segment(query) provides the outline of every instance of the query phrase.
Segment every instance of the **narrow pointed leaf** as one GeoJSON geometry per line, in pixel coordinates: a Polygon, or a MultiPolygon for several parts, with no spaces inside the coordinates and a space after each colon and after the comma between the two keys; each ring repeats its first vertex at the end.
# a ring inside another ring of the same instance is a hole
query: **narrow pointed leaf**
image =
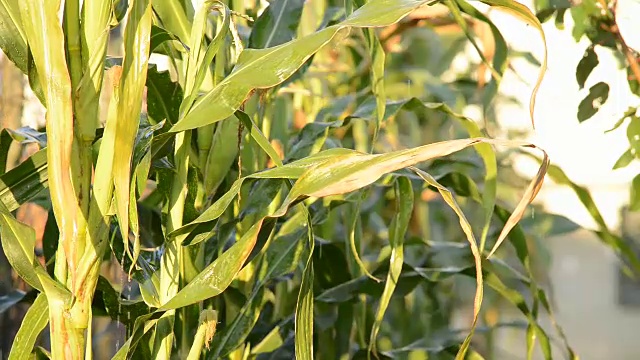
{"type": "Polygon", "coordinates": [[[158,16],[163,27],[176,36],[185,43],[188,41],[191,30],[191,22],[187,15],[187,14],[192,12],[192,5],[191,1],[181,0],[157,0],[153,2],[153,10],[158,16]]]}
{"type": "Polygon", "coordinates": [[[458,217],[461,226],[469,243],[471,251],[473,255],[475,264],[476,289],[474,301],[473,319],[470,332],[469,333],[460,347],[456,356],[456,360],[464,360],[470,345],[474,334],[483,298],[483,289],[484,285],[483,281],[482,264],[481,254],[470,224],[450,191],[441,185],[428,174],[420,170],[416,169],[414,171],[424,180],[430,185],[436,187],[439,192],[445,201],[458,217]]]}
{"type": "MultiPolygon", "coordinates": [[[[550,165],[548,175],[555,183],[570,187],[587,210],[599,228],[595,233],[605,244],[612,248],[617,255],[628,262],[635,271],[640,271],[640,260],[630,245],[610,230],[591,195],[588,189],[575,183],[566,175],[562,169],[554,165],[550,165]]],[[[530,156],[535,158],[532,154],[530,156]]]]}
{"type": "Polygon", "coordinates": [[[120,93],[117,111],[117,118],[115,139],[118,150],[113,159],[114,196],[116,201],[116,212],[124,239],[128,239],[129,229],[129,212],[131,177],[131,162],[133,154],[134,142],[139,123],[143,91],[146,83],[149,58],[149,46],[151,29],[152,11],[150,1],[134,1],[129,11],[127,23],[124,33],[124,56],[119,89],[120,93]]]}
{"type": "Polygon", "coordinates": [[[166,120],[171,125],[178,121],[180,104],[183,98],[183,93],[180,85],[172,81],[168,71],[158,72],[156,65],[151,64],[148,68],[146,83],[147,91],[147,100],[148,116],[156,123],[166,120]]]}
{"type": "Polygon", "coordinates": [[[314,316],[313,306],[314,302],[313,284],[314,280],[313,254],[315,241],[311,219],[308,219],[308,234],[309,254],[304,268],[295,310],[295,351],[296,359],[301,360],[313,360],[314,356],[313,344],[314,316]]]}
{"type": "Polygon", "coordinates": [[[10,213],[15,210],[22,204],[30,200],[37,195],[44,189],[48,187],[48,175],[47,150],[44,149],[37,152],[19,165],[8,172],[0,176],[0,199],[10,213]]]}
{"type": "Polygon", "coordinates": [[[44,291],[35,267],[41,265],[36,261],[34,252],[36,237],[34,229],[16,220],[3,204],[0,204],[0,238],[3,250],[7,259],[15,271],[19,274],[21,278],[33,288],[44,291]]]}
{"type": "Polygon", "coordinates": [[[509,13],[517,17],[529,25],[533,26],[540,33],[544,47],[543,59],[537,80],[532,92],[530,99],[530,104],[529,108],[532,125],[535,126],[534,114],[535,104],[537,93],[542,83],[547,67],[547,49],[546,38],[540,22],[536,16],[529,10],[529,8],[515,0],[481,0],[482,2],[495,8],[509,13]]]}
{"type": "Polygon", "coordinates": [[[241,239],[200,273],[171,299],[158,310],[162,311],[180,308],[218,295],[224,291],[239,272],[253,249],[262,225],[262,219],[256,223],[243,235],[241,239]]]}
{"type": "Polygon", "coordinates": [[[393,219],[389,229],[389,240],[391,251],[389,270],[385,283],[385,287],[379,302],[371,332],[369,343],[369,351],[377,352],[377,338],[383,319],[401,273],[404,262],[404,238],[407,231],[413,210],[414,195],[412,186],[410,181],[404,177],[399,177],[395,186],[398,205],[396,215],[393,219]]]}
{"type": "Polygon", "coordinates": [[[32,351],[40,334],[47,324],[49,319],[48,315],[49,311],[47,299],[44,293],[39,293],[35,300],[25,315],[21,325],[14,339],[8,358],[10,360],[20,360],[29,358],[32,351]]]}
{"type": "Polygon", "coordinates": [[[246,49],[241,54],[232,73],[222,81],[213,89],[195,102],[191,111],[184,116],[170,131],[175,132],[183,131],[214,123],[230,116],[239,108],[252,90],[273,87],[283,82],[292,75],[314,54],[334,38],[340,30],[352,27],[378,27],[391,25],[401,19],[417,7],[430,2],[429,0],[377,0],[366,4],[355,12],[343,22],[315,33],[272,48],[258,50],[254,49],[246,49]]]}

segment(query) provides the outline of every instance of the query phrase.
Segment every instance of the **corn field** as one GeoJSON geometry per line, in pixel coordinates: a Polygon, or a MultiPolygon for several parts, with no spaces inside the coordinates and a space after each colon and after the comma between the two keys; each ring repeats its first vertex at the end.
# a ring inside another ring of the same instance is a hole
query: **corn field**
{"type": "MultiPolygon", "coordinates": [[[[8,266],[1,264],[0,316],[24,309],[24,318],[6,338],[8,359],[413,359],[491,359],[495,347],[494,330],[503,327],[520,328],[527,345],[527,356],[578,358],[559,325],[541,326],[541,316],[555,319],[533,237],[544,221],[569,221],[536,206],[534,221],[522,223],[546,176],[573,188],[594,217],[600,216],[587,191],[569,180],[540,147],[525,141],[488,136],[498,130],[495,104],[505,100],[498,88],[512,58],[524,56],[510,51],[499,29],[473,2],[465,0],[275,0],[271,1],[215,0],[0,0],[0,47],[3,52],[2,128],[0,135],[0,238],[8,266]],[[22,120],[8,100],[28,98],[25,89],[42,105],[47,124],[22,120]],[[539,170],[531,180],[518,175],[509,161],[510,152],[523,152],[539,161],[539,170]],[[504,304],[519,309],[523,323],[500,323],[498,308],[504,304]],[[453,70],[452,61],[470,48],[475,56],[468,70],[453,70]],[[470,312],[464,328],[454,328],[451,317],[460,308],[470,312]],[[481,120],[461,115],[469,104],[483,109],[481,120]]],[[[537,14],[514,0],[481,0],[483,6],[508,13],[538,31],[542,42],[546,41],[541,23],[568,9],[538,4],[537,14]]],[[[634,269],[640,268],[631,248],[602,223],[597,235],[634,269]]],[[[538,55],[539,74],[531,89],[529,124],[535,125],[535,97],[546,70],[546,52],[538,55]]],[[[598,112],[585,104],[581,115],[598,112]]],[[[590,96],[602,99],[601,86],[590,96]]]]}

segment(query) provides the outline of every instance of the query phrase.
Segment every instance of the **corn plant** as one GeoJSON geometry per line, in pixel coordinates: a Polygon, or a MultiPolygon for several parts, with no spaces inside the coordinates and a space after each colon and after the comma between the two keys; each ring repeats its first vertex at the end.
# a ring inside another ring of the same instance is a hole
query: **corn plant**
{"type": "MultiPolygon", "coordinates": [[[[546,358],[552,358],[551,338],[537,320],[540,306],[553,315],[545,292],[535,281],[527,237],[518,223],[540,188],[549,163],[545,153],[537,176],[520,189],[523,194],[515,204],[498,196],[498,159],[493,146],[535,148],[533,144],[488,138],[475,121],[458,114],[457,103],[445,103],[437,93],[402,97],[395,47],[409,29],[444,18],[479,50],[482,72],[480,104],[489,112],[507,63],[508,48],[495,24],[465,0],[413,0],[329,1],[275,0],[271,2],[146,0],[38,1],[3,0],[0,47],[24,74],[46,109],[46,132],[3,130],[0,143],[4,155],[12,141],[37,141],[42,149],[17,167],[1,174],[0,219],[2,248],[12,266],[35,294],[9,355],[10,359],[26,359],[31,353],[56,359],[92,358],[92,320],[106,315],[126,327],[126,340],[119,344],[115,359],[134,358],[276,358],[321,359],[406,357],[412,350],[444,358],[482,355],[472,338],[481,319],[484,287],[523,311],[529,355],[537,339],[546,358]],[[409,298],[430,306],[446,306],[440,295],[454,277],[474,279],[469,328],[429,345],[424,340],[449,326],[446,318],[411,325],[402,302],[409,298]],[[12,212],[44,191],[51,208],[44,240],[44,266],[35,255],[36,238],[33,229],[16,220],[12,212]],[[494,52],[481,49],[469,21],[489,29],[494,52]],[[448,125],[431,125],[427,144],[412,131],[424,117],[446,121],[448,125]],[[508,238],[520,267],[516,269],[493,255],[508,238]],[[125,279],[108,279],[103,267],[117,263],[132,290],[123,293],[125,279]],[[48,324],[51,352],[35,346],[37,337],[48,324]],[[504,282],[507,277],[526,287],[533,298],[532,303],[504,282]],[[108,54],[109,43],[121,28],[121,54],[108,54]],[[451,224],[433,230],[431,210],[451,224]],[[410,328],[431,331],[426,337],[411,339],[410,328]],[[406,347],[407,339],[424,341],[406,347]],[[407,330],[390,331],[390,324],[407,330]]],[[[540,30],[538,19],[524,6],[512,0],[482,0],[486,4],[508,11],[540,30]]],[[[531,97],[531,121],[535,96],[540,78],[531,97]]],[[[575,357],[565,340],[562,351],[575,357]]]]}

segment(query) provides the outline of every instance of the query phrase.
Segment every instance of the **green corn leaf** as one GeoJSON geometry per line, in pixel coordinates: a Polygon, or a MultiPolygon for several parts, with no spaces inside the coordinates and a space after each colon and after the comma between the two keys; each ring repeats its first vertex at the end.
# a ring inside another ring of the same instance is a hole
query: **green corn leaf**
{"type": "Polygon", "coordinates": [[[168,71],[159,72],[155,64],[151,64],[148,68],[146,83],[147,91],[147,99],[148,115],[152,122],[157,123],[165,120],[171,125],[177,122],[179,117],[179,110],[183,97],[183,93],[180,85],[172,81],[168,71]]]}
{"type": "MultiPolygon", "coordinates": [[[[545,359],[550,359],[551,352],[549,338],[545,331],[540,325],[538,325],[532,312],[529,308],[524,298],[521,293],[506,286],[498,276],[489,261],[482,265],[484,266],[486,271],[487,270],[485,279],[484,280],[487,285],[497,292],[504,298],[517,307],[528,319],[532,325],[531,326],[541,344],[542,349],[545,359]]],[[[473,276],[471,273],[467,275],[473,276]]]]}
{"type": "Polygon", "coordinates": [[[149,57],[149,47],[152,13],[150,1],[135,1],[130,8],[126,27],[124,33],[124,55],[119,89],[120,93],[117,108],[117,119],[115,133],[115,145],[118,150],[113,156],[113,170],[114,192],[116,207],[116,212],[124,239],[128,238],[130,221],[131,173],[131,162],[133,154],[135,136],[138,131],[143,91],[146,83],[149,57]]]}
{"type": "Polygon", "coordinates": [[[312,360],[314,357],[313,342],[314,318],[314,296],[313,289],[314,275],[313,256],[315,240],[313,231],[312,222],[306,209],[305,212],[308,218],[308,251],[309,255],[304,268],[295,310],[295,351],[296,359],[303,360],[312,360]]]}
{"type": "Polygon", "coordinates": [[[105,309],[112,320],[121,322],[128,327],[132,327],[136,319],[141,316],[148,314],[150,311],[149,307],[143,302],[139,300],[129,300],[123,299],[119,293],[112,287],[108,280],[103,277],[99,277],[97,283],[96,292],[95,296],[101,298],[104,303],[105,309]]]}
{"type": "Polygon", "coordinates": [[[211,358],[223,358],[244,343],[248,335],[255,325],[264,305],[265,299],[265,287],[259,287],[249,298],[232,321],[222,329],[214,339],[211,347],[210,354],[211,358]]]}
{"type": "Polygon", "coordinates": [[[185,80],[184,91],[186,96],[181,105],[180,109],[180,113],[185,113],[190,109],[204,80],[206,75],[210,73],[210,65],[225,39],[229,29],[230,23],[230,9],[220,1],[209,0],[205,0],[201,5],[196,14],[191,30],[191,34],[189,40],[190,49],[185,67],[185,80]],[[207,16],[212,8],[220,11],[223,17],[223,21],[216,35],[205,51],[203,43],[207,22],[207,16]]]}
{"type": "Polygon", "coordinates": [[[282,329],[280,326],[275,326],[258,344],[252,347],[251,354],[254,355],[265,353],[270,353],[281,347],[284,343],[283,337],[281,333],[282,329]]]}
{"type": "Polygon", "coordinates": [[[301,211],[297,213],[283,224],[278,234],[269,245],[259,266],[257,282],[251,295],[231,323],[224,327],[218,337],[214,339],[211,353],[214,358],[227,355],[232,350],[242,344],[255,324],[256,311],[262,306],[263,296],[262,291],[267,282],[281,275],[294,271],[301,259],[304,248],[303,236],[307,226],[305,213],[301,211]]]}
{"type": "Polygon", "coordinates": [[[41,149],[19,165],[8,172],[0,176],[0,199],[9,212],[14,211],[22,204],[32,199],[44,189],[48,187],[48,174],[47,153],[47,149],[41,149]]]}
{"type": "Polygon", "coordinates": [[[212,141],[211,148],[208,154],[205,167],[203,170],[204,178],[204,191],[207,196],[212,196],[223,181],[232,165],[238,153],[238,139],[237,135],[239,122],[235,115],[223,120],[217,126],[212,141]]]}
{"type": "Polygon", "coordinates": [[[63,287],[48,274],[46,270],[35,257],[34,252],[36,237],[34,229],[16,220],[4,205],[0,202],[0,239],[5,256],[11,265],[25,282],[34,288],[39,290],[47,295],[49,302],[61,305],[67,305],[71,297],[67,289],[63,287]]]}
{"type": "Polygon", "coordinates": [[[34,251],[36,238],[35,231],[30,227],[16,220],[4,205],[0,203],[0,239],[2,243],[2,248],[8,261],[24,281],[34,288],[43,291],[42,285],[36,270],[36,266],[41,268],[35,257],[34,251]]]}
{"type": "MultiPolygon", "coordinates": [[[[163,28],[156,25],[152,25],[150,40],[150,51],[153,52],[162,44],[168,41],[180,41],[175,35],[169,32],[163,28]]],[[[183,43],[181,43],[187,50],[189,48],[183,43]]]]}
{"type": "MultiPolygon", "coordinates": [[[[72,87],[66,61],[65,46],[65,39],[60,21],[57,15],[58,9],[54,1],[46,4],[33,0],[19,2],[20,10],[28,45],[32,52],[35,67],[39,70],[39,80],[44,92],[46,107],[47,138],[54,139],[47,147],[49,182],[52,204],[61,234],[61,245],[72,273],[78,265],[79,254],[76,234],[82,224],[78,224],[80,211],[72,180],[72,175],[77,175],[72,153],[74,137],[72,87]]],[[[47,294],[51,302],[51,294],[47,294]]]]}
{"type": "Polygon", "coordinates": [[[152,3],[153,10],[157,15],[162,27],[178,37],[182,42],[186,43],[190,37],[191,29],[191,21],[186,14],[193,13],[192,2],[184,0],[157,0],[152,3]]]}
{"type": "Polygon", "coordinates": [[[377,353],[377,337],[386,311],[401,273],[404,261],[404,238],[407,231],[413,210],[414,194],[410,181],[404,177],[399,177],[395,185],[395,190],[398,203],[398,208],[396,214],[389,228],[389,241],[391,249],[390,264],[384,290],[380,298],[378,308],[376,312],[375,319],[371,332],[369,343],[369,352],[377,353]]]}
{"type": "Polygon", "coordinates": [[[272,146],[269,141],[249,116],[245,113],[239,110],[235,112],[235,116],[241,121],[248,130],[251,136],[265,153],[266,153],[277,166],[283,166],[282,160],[276,151],[272,146]]]}
{"type": "Polygon", "coordinates": [[[257,239],[263,221],[258,221],[243,235],[241,239],[199,274],[172,298],[162,306],[159,310],[164,311],[189,305],[219,295],[231,282],[242,267],[252,251],[257,239]]]}
{"type": "Polygon", "coordinates": [[[277,46],[292,40],[295,38],[301,17],[304,4],[304,0],[273,0],[269,5],[262,13],[254,23],[249,40],[248,48],[261,49],[277,46]]]}
{"type": "Polygon", "coordinates": [[[257,285],[262,287],[267,282],[276,278],[292,272],[296,269],[302,259],[305,246],[303,240],[307,225],[305,212],[301,211],[295,214],[284,223],[275,237],[268,247],[259,272],[258,277],[260,281],[257,285]]]}
{"type": "Polygon", "coordinates": [[[38,99],[44,104],[45,100],[39,80],[37,70],[33,63],[29,49],[27,45],[27,39],[19,8],[19,1],[13,0],[2,0],[0,3],[0,18],[4,20],[0,24],[0,48],[10,61],[16,65],[23,73],[28,75],[31,87],[38,99]]]}
{"type": "Polygon", "coordinates": [[[258,50],[254,49],[246,49],[240,55],[233,72],[209,92],[195,102],[192,109],[171,129],[172,133],[191,129],[214,123],[230,116],[241,106],[252,90],[272,87],[283,82],[292,75],[314,54],[335,37],[340,30],[356,27],[378,27],[390,25],[398,21],[419,6],[429,3],[429,0],[405,0],[385,1],[379,0],[368,3],[359,9],[343,22],[315,33],[272,48],[258,50]]]}
{"type": "MultiPolygon", "coordinates": [[[[183,239],[192,232],[200,227],[212,231],[211,223],[220,217],[225,211],[240,191],[241,187],[245,180],[250,179],[298,179],[307,169],[336,156],[351,153],[352,150],[340,148],[336,148],[287,164],[281,167],[274,168],[253,174],[242,178],[235,181],[229,190],[208,208],[196,219],[190,223],[186,224],[170,233],[168,238],[174,238],[183,239]]],[[[201,235],[197,241],[193,240],[189,242],[190,245],[203,240],[207,237],[201,235]]]]}
{"type": "MultiPolygon", "coordinates": [[[[380,297],[384,290],[385,284],[377,282],[364,275],[336,285],[335,286],[325,290],[316,297],[316,301],[320,302],[333,304],[340,303],[349,303],[356,299],[358,295],[365,294],[374,297],[380,297]]],[[[403,296],[413,290],[421,280],[426,280],[430,282],[438,282],[448,279],[452,276],[465,273],[465,271],[473,270],[473,266],[450,266],[443,268],[417,268],[405,263],[396,285],[394,296],[403,296]]],[[[381,274],[389,269],[382,265],[374,274],[381,274]]]]}
{"type": "Polygon", "coordinates": [[[46,326],[49,320],[49,311],[47,299],[44,293],[39,293],[32,305],[30,306],[14,339],[8,359],[11,360],[17,360],[28,359],[35,345],[39,335],[46,326]]]}
{"type": "MultiPolygon", "coordinates": [[[[529,252],[525,235],[520,225],[517,225],[509,235],[509,240],[516,250],[517,257],[525,268],[530,278],[533,278],[533,272],[531,268],[529,252]]],[[[527,318],[529,322],[529,329],[539,338],[541,347],[546,356],[546,348],[549,342],[548,336],[542,329],[538,322],[537,312],[531,311],[527,308],[515,303],[515,298],[510,301],[520,309],[527,318]]],[[[537,302],[542,296],[545,303],[546,301],[546,295],[543,289],[538,289],[533,281],[526,279],[508,266],[503,266],[514,273],[531,291],[537,302]]],[[[554,315],[550,307],[545,307],[556,329],[563,339],[568,352],[573,354],[573,350],[569,346],[563,331],[555,322],[554,315]]],[[[496,214],[499,219],[504,222],[510,215],[508,211],[496,205],[496,214]]],[[[501,294],[506,297],[508,294],[503,291],[501,294]]],[[[500,261],[495,260],[496,264],[500,261]]]]}
{"type": "MultiPolygon", "coordinates": [[[[261,220],[255,224],[244,234],[240,240],[208,266],[174,296],[153,313],[138,317],[135,322],[131,336],[114,357],[114,359],[125,359],[130,358],[138,343],[145,333],[157,323],[158,319],[162,320],[168,311],[193,304],[198,302],[221,294],[231,283],[243,266],[255,246],[263,221],[261,220]]],[[[162,326],[158,322],[158,327],[162,326]]],[[[156,336],[159,335],[156,330],[156,336]]]]}
{"type": "MultiPolygon", "coordinates": [[[[481,157],[485,167],[484,189],[482,193],[483,203],[485,214],[485,220],[480,240],[480,249],[484,251],[484,248],[490,227],[493,210],[496,201],[497,191],[497,160],[494,152],[489,144],[479,144],[474,147],[481,157]]],[[[391,111],[384,116],[390,116],[397,113],[400,109],[404,109],[412,111],[417,111],[432,110],[441,112],[450,116],[461,123],[470,137],[481,137],[485,135],[479,128],[475,121],[456,113],[444,103],[425,103],[413,97],[412,99],[404,100],[391,103],[391,111]]]]}
{"type": "Polygon", "coordinates": [[[3,129],[0,133],[0,176],[5,174],[7,170],[7,165],[9,154],[9,150],[13,140],[11,134],[7,129],[3,129]]]}
{"type": "Polygon", "coordinates": [[[459,218],[460,224],[465,234],[468,241],[474,258],[476,275],[476,291],[474,301],[473,319],[470,331],[460,348],[456,356],[456,360],[464,360],[468,350],[477,325],[477,321],[483,297],[483,287],[482,260],[478,246],[472,228],[458,204],[450,191],[441,185],[426,173],[418,169],[413,169],[417,174],[430,185],[436,187],[445,201],[456,214],[459,218]]]}

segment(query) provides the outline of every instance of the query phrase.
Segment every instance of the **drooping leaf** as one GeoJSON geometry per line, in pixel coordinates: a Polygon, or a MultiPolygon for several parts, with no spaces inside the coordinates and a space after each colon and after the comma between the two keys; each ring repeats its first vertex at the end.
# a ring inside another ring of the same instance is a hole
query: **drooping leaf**
{"type": "Polygon", "coordinates": [[[127,23],[124,32],[124,56],[119,89],[120,93],[117,105],[117,119],[115,133],[115,144],[117,148],[117,154],[114,153],[113,164],[114,193],[116,208],[116,213],[124,239],[128,238],[130,221],[131,173],[131,162],[133,155],[134,143],[139,123],[143,92],[147,77],[147,72],[150,53],[149,49],[152,15],[151,3],[147,1],[137,1],[130,7],[127,23]]]}
{"type": "MultiPolygon", "coordinates": [[[[456,356],[456,360],[463,360],[468,352],[471,341],[474,334],[483,298],[483,288],[484,286],[480,251],[471,226],[466,217],[457,203],[451,192],[436,181],[428,174],[420,170],[416,169],[414,171],[424,180],[430,185],[436,187],[439,192],[449,207],[455,212],[459,219],[459,222],[469,244],[474,259],[475,265],[476,290],[474,298],[473,318],[470,331],[461,346],[456,356]]],[[[510,225],[507,223],[501,233],[502,241],[507,234],[503,232],[510,225]]],[[[498,247],[501,241],[500,237],[495,246],[493,252],[498,247]]],[[[519,218],[512,218],[508,220],[517,222],[519,218]]],[[[533,197],[527,201],[532,201],[533,197]]],[[[515,226],[514,222],[511,227],[515,226]]]]}
{"type": "Polygon", "coordinates": [[[528,7],[514,0],[480,0],[484,3],[497,9],[502,10],[515,16],[529,25],[533,26],[540,34],[543,42],[544,48],[543,60],[536,83],[531,94],[529,107],[532,124],[535,126],[534,117],[535,102],[537,94],[542,82],[545,73],[547,69],[547,49],[546,38],[540,22],[536,16],[530,11],[528,7]]]}
{"type": "Polygon", "coordinates": [[[242,52],[232,73],[223,80],[213,89],[195,102],[192,109],[170,130],[174,133],[214,123],[230,116],[239,108],[252,90],[272,87],[283,82],[293,74],[314,54],[335,37],[340,30],[352,27],[376,27],[385,26],[395,23],[414,9],[431,1],[428,0],[405,0],[383,1],[378,0],[368,3],[359,9],[343,22],[302,38],[297,39],[278,46],[266,49],[247,49],[242,52]]]}
{"type": "Polygon", "coordinates": [[[635,271],[640,271],[640,262],[630,245],[614,234],[609,228],[599,210],[588,189],[575,183],[566,175],[562,169],[552,164],[548,170],[548,175],[555,183],[570,187],[578,197],[580,201],[585,207],[598,226],[598,230],[594,233],[621,258],[626,260],[635,271]]]}
{"type": "Polygon", "coordinates": [[[393,219],[389,229],[389,241],[391,249],[389,272],[386,279],[385,288],[380,299],[369,341],[369,351],[377,352],[377,347],[376,343],[378,334],[386,311],[401,273],[404,261],[404,239],[413,210],[414,195],[412,186],[409,180],[404,177],[399,177],[395,186],[396,196],[398,204],[396,216],[393,219]]]}
{"type": "MultiPolygon", "coordinates": [[[[213,230],[211,224],[221,216],[240,191],[241,187],[246,180],[251,179],[297,179],[309,168],[319,163],[340,155],[353,152],[348,149],[337,148],[322,152],[288,164],[246,176],[235,181],[227,192],[202,213],[197,219],[169,233],[168,237],[181,239],[193,232],[197,233],[199,228],[208,234],[213,230]]],[[[196,241],[191,241],[190,244],[204,240],[204,238],[200,238],[196,241]]]]}

